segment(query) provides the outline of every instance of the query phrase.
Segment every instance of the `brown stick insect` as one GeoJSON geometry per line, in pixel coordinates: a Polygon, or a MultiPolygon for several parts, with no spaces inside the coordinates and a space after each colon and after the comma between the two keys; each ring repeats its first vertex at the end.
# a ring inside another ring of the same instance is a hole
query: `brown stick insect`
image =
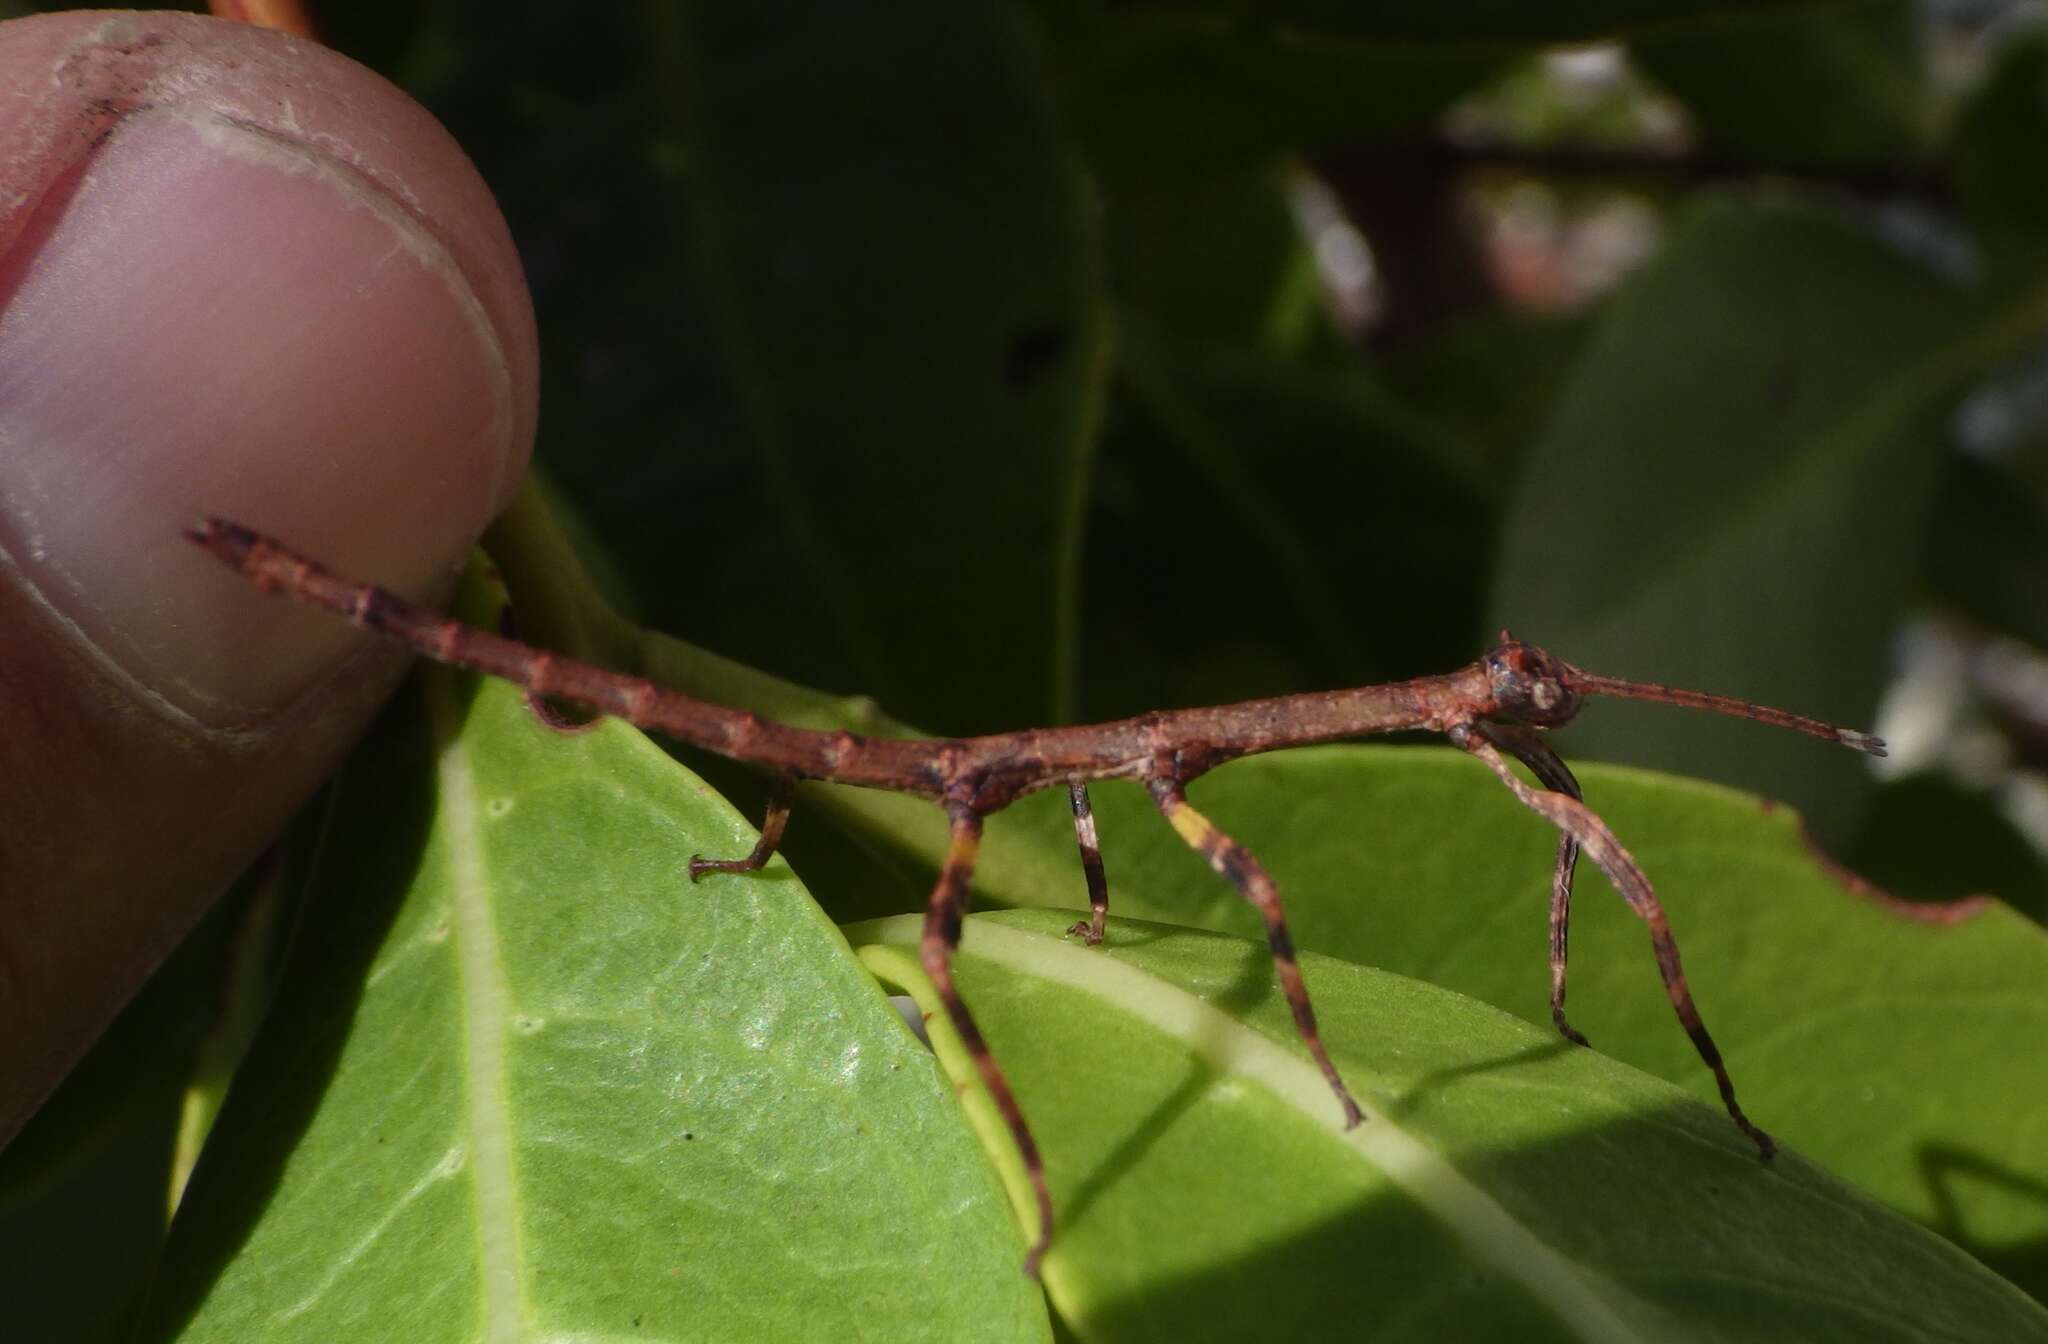
{"type": "Polygon", "coordinates": [[[818,780],[912,794],[942,806],[950,821],[950,846],[926,908],[919,959],[1013,1137],[1035,1195],[1040,1223],[1025,1266],[1033,1275],[1052,1235],[1053,1213],[1041,1158],[1026,1119],[951,978],[984,818],[1030,792],[1064,786],[1069,796],[1092,915],[1070,930],[1092,946],[1103,938],[1109,898],[1086,785],[1097,779],[1142,781],[1170,825],[1262,915],[1279,982],[1302,1040],[1352,1127],[1364,1118],[1323,1045],[1275,882],[1250,851],[1189,805],[1188,782],[1226,761],[1263,752],[1407,729],[1435,730],[1483,763],[1520,802],[1560,830],[1550,905],[1551,1013],[1558,1032],[1579,1045],[1588,1043],[1564,1015],[1570,901],[1578,855],[1588,854],[1648,929],[1660,974],[1677,1016],[1714,1078],[1729,1116],[1767,1160],[1776,1144],[1742,1112],[1725,1065],[1691,997],[1674,936],[1650,881],[1604,822],[1584,804],[1579,783],[1538,732],[1571,721],[1589,695],[1617,696],[1710,710],[1788,728],[1881,757],[1885,744],[1873,736],[1742,700],[1592,674],[1506,634],[1476,662],[1448,674],[1386,684],[1147,714],[1112,722],[957,739],[893,739],[802,729],[713,703],[471,627],[329,571],[266,536],[222,519],[207,519],[186,535],[261,588],[321,607],[438,661],[504,678],[537,695],[566,699],[717,754],[768,769],[776,776],[757,844],[744,858],[690,859],[688,874],[756,872],[780,844],[797,781],[818,780]],[[1528,787],[1505,763],[1504,753],[1528,767],[1542,788],[1528,787]]]}

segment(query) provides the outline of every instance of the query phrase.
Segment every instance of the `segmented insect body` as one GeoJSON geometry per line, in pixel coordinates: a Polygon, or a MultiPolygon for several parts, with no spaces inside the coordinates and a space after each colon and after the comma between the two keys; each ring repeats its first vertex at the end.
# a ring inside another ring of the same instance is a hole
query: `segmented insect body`
{"type": "Polygon", "coordinates": [[[1659,971],[1679,1020],[1715,1079],[1728,1114],[1766,1160],[1776,1146],[1742,1111],[1726,1068],[1691,996],[1674,936],[1654,889],[1629,851],[1585,804],[1576,777],[1537,732],[1572,720],[1589,695],[1619,696],[1705,709],[1784,727],[1881,757],[1885,744],[1870,735],[1732,698],[1591,674],[1507,634],[1477,662],[1447,674],[1395,683],[1151,714],[1100,724],[945,740],[885,739],[803,729],[702,700],[450,620],[378,588],[339,576],[262,534],[224,520],[206,519],[187,536],[262,588],[319,606],[438,661],[505,678],[536,694],[567,699],[701,748],[771,770],[776,778],[755,848],[743,858],[691,858],[690,876],[758,871],[780,845],[798,780],[814,779],[914,794],[945,808],[951,843],[926,907],[919,960],[1013,1137],[1035,1194],[1040,1223],[1025,1266],[1034,1275],[1053,1231],[1053,1211],[1040,1155],[1026,1119],[951,977],[984,819],[1024,795],[1054,786],[1067,789],[1092,910],[1072,931],[1092,946],[1103,938],[1109,896],[1087,786],[1094,779],[1142,781],[1165,819],[1261,916],[1280,984],[1303,1042],[1326,1079],[1349,1127],[1363,1115],[1324,1047],[1277,886],[1253,854],[1188,803],[1188,782],[1225,761],[1268,751],[1407,729],[1435,730],[1483,763],[1517,799],[1560,831],[1550,906],[1551,1012],[1560,1034],[1584,1045],[1564,1014],[1570,904],[1576,861],[1582,852],[1600,868],[1649,931],[1659,971]],[[1542,785],[1531,789],[1506,765],[1511,755],[1542,785]]]}

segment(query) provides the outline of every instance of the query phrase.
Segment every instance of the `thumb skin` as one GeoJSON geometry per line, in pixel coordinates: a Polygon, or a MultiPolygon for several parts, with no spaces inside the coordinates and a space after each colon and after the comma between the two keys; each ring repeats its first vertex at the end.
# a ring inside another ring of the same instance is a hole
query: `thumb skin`
{"type": "Polygon", "coordinates": [[[0,25],[0,277],[0,1024],[0,1144],[13,1134],[170,949],[334,767],[403,671],[403,660],[342,624],[262,595],[181,538],[200,514],[222,514],[284,538],[337,566],[419,596],[439,591],[523,474],[534,430],[538,367],[530,307],[508,232],[474,168],[430,116],[377,76],[316,45],[245,26],[174,14],[61,14],[0,25]]]}

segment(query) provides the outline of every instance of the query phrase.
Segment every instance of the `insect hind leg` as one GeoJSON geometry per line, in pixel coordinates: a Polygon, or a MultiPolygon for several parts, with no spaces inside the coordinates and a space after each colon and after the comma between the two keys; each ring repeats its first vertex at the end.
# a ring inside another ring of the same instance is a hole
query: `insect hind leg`
{"type": "Polygon", "coordinates": [[[1189,804],[1180,785],[1171,779],[1159,778],[1149,784],[1158,807],[1178,834],[1222,876],[1230,881],[1263,918],[1277,975],[1299,1033],[1342,1108],[1347,1128],[1360,1124],[1365,1118],[1323,1045],[1310,996],[1299,965],[1276,884],[1250,851],[1189,804]]]}
{"type": "Polygon", "coordinates": [[[1038,1207],[1039,1231],[1028,1252],[1024,1272],[1036,1278],[1053,1231],[1053,1208],[1040,1152],[1014,1094],[956,986],[952,974],[952,959],[958,948],[969,898],[969,885],[981,835],[981,818],[970,807],[950,806],[951,838],[948,853],[930,897],[919,946],[920,965],[945,1009],[952,1028],[977,1069],[986,1090],[1012,1135],[1038,1207]]]}

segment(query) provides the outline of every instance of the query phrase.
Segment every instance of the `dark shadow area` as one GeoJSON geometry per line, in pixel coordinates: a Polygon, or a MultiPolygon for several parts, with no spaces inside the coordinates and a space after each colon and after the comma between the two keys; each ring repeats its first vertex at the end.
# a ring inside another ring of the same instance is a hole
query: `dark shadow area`
{"type": "Polygon", "coordinates": [[[1966,1149],[1933,1144],[1921,1146],[1917,1159],[1936,1208],[1934,1225],[1938,1231],[2039,1300],[2048,1303],[2048,1236],[2018,1242],[1996,1243],[1972,1233],[1964,1195],[1969,1185],[1986,1186],[2018,1196],[2048,1211],[2048,1176],[2022,1173],[1966,1149]]]}
{"type": "Polygon", "coordinates": [[[1513,1150],[1456,1158],[1462,1176],[1579,1273],[1570,1285],[1536,1265],[1519,1272],[1475,1249],[1439,1215],[1402,1190],[1363,1197],[1353,1208],[1285,1240],[1095,1307],[1084,1323],[1061,1323],[1073,1337],[1175,1340],[1412,1338],[1546,1340],[1588,1337],[1578,1309],[1559,1310],[1545,1282],[1568,1298],[1586,1290],[1641,1338],[1676,1320],[1702,1338],[1913,1340],[1944,1336],[1963,1320],[2029,1337],[2027,1317],[2009,1301],[1980,1317],[1966,1303],[2004,1298],[1962,1252],[1916,1226],[1856,1223],[1857,1247],[1818,1250],[1814,1228],[1840,1229],[1841,1184],[1788,1153],[1768,1168],[1743,1151],[1731,1130],[1726,1161],[1702,1160],[1699,1116],[1679,1107],[1513,1150]],[[1786,1179],[1808,1191],[1816,1223],[1803,1229],[1779,1221],[1786,1179]],[[1840,1274],[1814,1262],[1830,1253],[1844,1257],[1840,1274]],[[1926,1289],[1929,1266],[1954,1293],[1926,1289]],[[1315,1293],[1287,1292],[1283,1286],[1309,1283],[1315,1293]],[[1669,1172],[1669,1180],[1645,1182],[1645,1172],[1669,1172]]]}
{"type": "Polygon", "coordinates": [[[1552,1042],[1487,1059],[1431,1071],[1421,1075],[1400,1097],[1381,1101],[1378,1107],[1390,1116],[1398,1119],[1411,1113],[1425,1099],[1461,1080],[1487,1075],[1552,1058],[1582,1047],[1558,1037],[1552,1042]]]}
{"type": "Polygon", "coordinates": [[[1967,911],[1970,896],[1982,894],[1994,896],[2038,923],[2048,923],[2048,863],[1984,790],[1972,789],[1947,775],[1925,771],[1886,783],[1877,790],[1838,866],[1823,853],[1823,861],[1900,900],[1953,905],[1967,911]]]}
{"type": "MultiPolygon", "coordinates": [[[[1613,1070],[1615,1085],[1640,1108],[1617,1115],[1597,1072],[1525,1067],[1582,1056],[1565,1040],[1517,1031],[1486,1051],[1457,1050],[1444,1066],[1409,1065],[1391,1045],[1377,1075],[1353,1077],[1377,1112],[1365,1125],[1398,1126],[1442,1167],[1396,1145],[1391,1179],[1379,1180],[1367,1153],[1330,1142],[1325,1119],[1249,1109],[1218,1096],[1219,1073],[1196,1058],[1135,1058],[1139,1093],[1045,1107],[1064,1118],[1039,1133],[1051,1152],[1059,1225],[1051,1274],[1065,1337],[1126,1340],[1389,1338],[1498,1339],[1657,1337],[1918,1340],[1933,1337],[2048,1338],[2048,1322],[1993,1277],[2029,1274],[2038,1246],[1986,1247],[1964,1236],[1970,1181],[2048,1201],[2048,1185],[1958,1152],[1930,1155],[1927,1178],[1949,1191],[1937,1229],[1894,1214],[1788,1148],[1766,1163],[1714,1103],[1642,1093],[1613,1070]],[[1070,1256],[1115,1256],[1113,1263],[1060,1262],[1062,1233],[1070,1256]],[[1575,1075],[1590,1089],[1582,1104],[1564,1088],[1575,1075]],[[1260,1172],[1271,1167],[1274,1204],[1263,1202],[1260,1172]]],[[[986,994],[984,1017],[1026,1106],[1074,1085],[1061,1071],[1095,1029],[1082,1014],[1034,1015],[1034,1041],[995,1040],[1016,1005],[986,994]]],[[[1264,947],[1246,942],[1190,958],[1201,970],[1184,987],[1237,1023],[1254,1017],[1268,1029],[1278,993],[1264,947]]],[[[1142,924],[1131,929],[1149,944],[1192,935],[1142,924]]]]}
{"type": "MultiPolygon", "coordinates": [[[[1198,1102],[1217,1080],[1217,1073],[1196,1061],[1170,1095],[1155,1108],[1152,1121],[1132,1131],[1121,1141],[1110,1160],[1101,1164],[1067,1196],[1061,1218],[1077,1222],[1083,1219],[1109,1183],[1120,1173],[1135,1168],[1147,1152],[1188,1109],[1198,1102]]],[[[1204,997],[1208,1005],[1232,1017],[1242,1017],[1252,1006],[1280,993],[1269,956],[1246,955],[1238,978],[1223,992],[1204,997]]],[[[1112,922],[1105,936],[1104,947],[1140,946],[1170,938],[1178,931],[1157,924],[1130,924],[1120,928],[1112,922]]]]}
{"type": "Polygon", "coordinates": [[[147,1280],[162,1246],[182,1097],[213,1019],[238,925],[248,912],[251,882],[246,882],[215,907],[142,989],[77,1067],[0,1156],[0,1302],[5,1302],[5,1331],[23,1338],[94,1342],[114,1338],[124,1310],[147,1280]]]}

